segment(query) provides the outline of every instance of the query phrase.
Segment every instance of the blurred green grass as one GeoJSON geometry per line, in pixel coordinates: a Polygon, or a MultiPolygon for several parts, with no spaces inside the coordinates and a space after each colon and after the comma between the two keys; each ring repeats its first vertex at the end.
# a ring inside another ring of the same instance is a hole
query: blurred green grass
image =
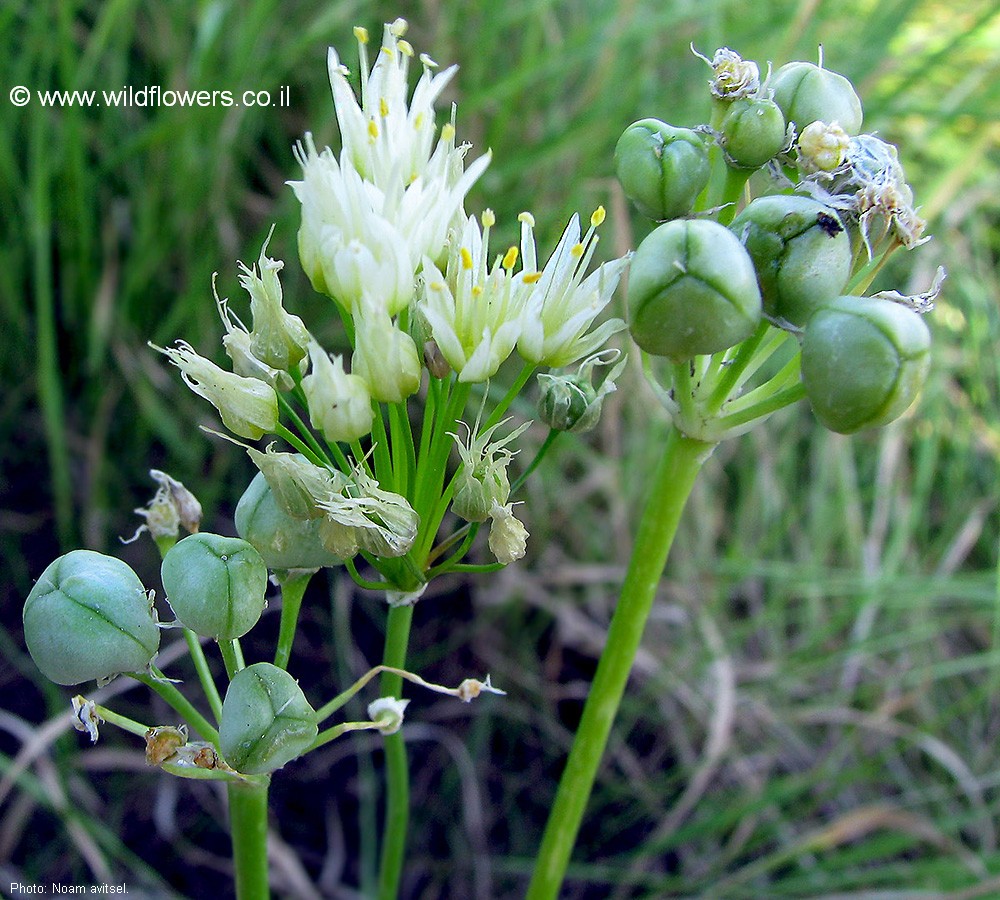
{"type": "MultiPolygon", "coordinates": [[[[7,0],[0,10],[0,371],[0,538],[4,714],[33,727],[65,705],[64,693],[41,684],[21,648],[19,603],[47,560],[77,544],[132,555],[144,575],[156,572],[142,547],[117,547],[152,488],[145,471],[162,467],[196,488],[211,521],[224,522],[250,473],[242,454],[192,430],[213,418],[145,344],[183,337],[218,358],[220,329],[209,286],[217,269],[220,295],[236,297],[235,260],[253,261],[272,222],[289,305],[319,331],[325,308],[295,264],[296,207],[285,181],[298,176],[289,148],[307,130],[335,142],[324,50],[331,43],[353,64],[352,25],[409,18],[411,43],[444,64],[458,61],[459,133],[495,158],[467,207],[494,207],[500,231],[512,237],[518,211],[532,209],[548,247],[571,212],[608,204],[607,255],[636,245],[647,227],[628,215],[611,179],[611,153],[622,127],[644,115],[692,126],[707,118],[707,68],[691,53],[727,45],[761,62],[817,58],[856,81],[866,105],[866,128],[896,143],[935,239],[887,270],[884,286],[924,290],[939,263],[952,273],[933,321],[936,362],[919,407],[887,432],[844,439],[821,432],[802,408],[717,451],[685,517],[657,613],[583,835],[567,897],[637,897],[988,896],[1000,894],[997,838],[1000,615],[997,587],[998,338],[1000,8],[995,2],[759,2],[545,0],[384,3],[7,0]],[[6,91],[19,84],[38,90],[140,87],[292,90],[290,109],[13,107],[6,91]]],[[[568,440],[525,496],[533,555],[497,578],[455,585],[445,624],[428,604],[415,634],[413,666],[444,681],[487,666],[511,696],[470,719],[435,705],[423,720],[462,739],[486,802],[477,832],[458,822],[471,784],[439,730],[419,781],[409,896],[519,896],[627,553],[630,525],[664,429],[636,372],[630,372],[592,440],[568,440]]],[[[104,859],[109,871],[139,871],[119,833],[133,817],[133,774],[98,781],[108,832],[53,801],[33,773],[19,777],[0,835],[0,864],[43,877],[71,845],[78,860],[104,859]],[[46,836],[44,853],[28,836],[46,836]]],[[[359,832],[359,858],[344,865],[353,879],[369,868],[374,758],[358,767],[346,829],[359,832]]],[[[377,632],[379,612],[334,588],[335,601],[306,634],[318,657],[334,620],[349,613],[359,634],[377,632]]],[[[74,797],[89,751],[64,738],[56,746],[56,779],[74,797]]],[[[313,876],[330,848],[287,821],[282,825],[313,876]]],[[[4,717],[0,739],[2,770],[27,739],[4,717]]],[[[318,764],[282,776],[324,790],[318,764]]],[[[174,840],[177,859],[199,859],[183,836],[174,840]]],[[[335,633],[350,660],[360,651],[342,629],[335,633]]]]}

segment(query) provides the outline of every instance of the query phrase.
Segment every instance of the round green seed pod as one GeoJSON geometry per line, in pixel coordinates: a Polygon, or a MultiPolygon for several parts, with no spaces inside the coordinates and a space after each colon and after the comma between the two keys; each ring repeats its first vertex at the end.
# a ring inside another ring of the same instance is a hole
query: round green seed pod
{"type": "Polygon", "coordinates": [[[781,110],[774,101],[757,98],[747,98],[731,101],[721,124],[721,143],[729,163],[737,167],[755,169],[764,165],[782,151],[786,143],[786,123],[781,110]]]}
{"type": "Polygon", "coordinates": [[[846,77],[811,63],[798,61],[789,63],[778,69],[769,82],[774,101],[781,109],[787,121],[795,122],[800,132],[811,123],[817,121],[839,124],[849,135],[859,134],[864,120],[861,101],[851,83],[846,77]]]}
{"type": "Polygon", "coordinates": [[[94,679],[104,680],[121,673],[143,670],[159,649],[160,633],[149,596],[135,572],[124,561],[92,551],[73,550],[53,561],[44,571],[28,595],[23,612],[25,640],[30,654],[41,672],[56,684],[71,685],[94,679]]]}
{"type": "Polygon", "coordinates": [[[772,317],[802,328],[816,309],[842,292],[850,274],[852,255],[850,239],[836,211],[811,198],[791,195],[770,195],[754,199],[733,221],[730,227],[743,243],[753,262],[762,294],[765,312],[772,317]]]}
{"type": "Polygon", "coordinates": [[[341,565],[343,561],[325,549],[320,538],[320,519],[301,519],[290,516],[278,503],[263,474],[258,473],[247,488],[236,507],[235,522],[237,533],[258,551],[269,569],[314,569],[341,565]]]}
{"type": "Polygon", "coordinates": [[[817,311],[809,321],[802,340],[801,361],[802,380],[813,411],[822,424],[833,431],[846,434],[887,424],[897,418],[911,405],[925,382],[930,360],[930,334],[922,316],[903,305],[881,298],[841,296],[817,311]]]}
{"type": "Polygon", "coordinates": [[[650,354],[681,360],[700,354],[711,354],[735,345],[751,335],[760,321],[762,304],[753,264],[738,238],[722,225],[710,220],[676,220],[657,227],[640,245],[631,262],[628,290],[629,329],[636,343],[650,354]]]}
{"type": "Polygon", "coordinates": [[[224,699],[219,732],[220,748],[227,763],[241,773],[253,775],[272,772],[303,753],[319,734],[316,714],[296,682],[288,672],[269,663],[257,663],[238,672],[230,683],[224,699]]]}
{"type": "Polygon", "coordinates": [[[616,146],[615,155],[616,174],[626,195],[643,215],[658,221],[685,216],[692,210],[695,200],[707,183],[710,169],[705,139],[693,130],[674,127],[652,118],[637,121],[624,130],[616,146]]]}
{"type": "Polygon", "coordinates": [[[259,619],[264,607],[267,582],[267,569],[258,551],[246,540],[205,533],[197,533],[187,537],[173,546],[164,557],[161,569],[161,578],[170,605],[179,621],[197,634],[220,640],[231,640],[245,634],[259,619]]]}

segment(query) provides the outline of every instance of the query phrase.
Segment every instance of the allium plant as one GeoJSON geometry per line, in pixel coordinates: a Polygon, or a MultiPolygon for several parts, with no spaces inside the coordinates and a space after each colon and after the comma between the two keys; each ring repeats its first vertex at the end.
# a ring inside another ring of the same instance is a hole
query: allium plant
{"type": "Polygon", "coordinates": [[[331,299],[330,314],[341,318],[352,353],[331,356],[309,325],[285,309],[280,276],[285,263],[268,255],[266,241],[254,266],[240,265],[240,283],[249,296],[249,317],[215,295],[228,367],[220,367],[183,340],[160,350],[189,387],[215,407],[229,439],[242,445],[258,470],[236,509],[237,537],[199,532],[201,509],[193,493],[163,472],[151,473],[161,486],[142,516],[162,555],[163,599],[158,601],[123,561],[89,551],[76,550],[54,561],[39,578],[24,607],[25,642],[43,674],[61,685],[128,676],[146,684],[172,707],[183,724],[139,723],[77,695],[73,700],[74,723],[96,740],[102,720],[145,739],[147,762],[180,777],[220,780],[227,783],[237,896],[267,896],[267,794],[273,772],[351,730],[370,729],[384,734],[387,799],[378,894],[386,899],[397,895],[407,831],[408,764],[400,729],[408,701],[400,698],[403,680],[468,701],[485,692],[503,692],[473,677],[454,688],[432,685],[404,667],[413,608],[431,579],[449,572],[490,572],[524,557],[528,533],[516,515],[518,489],[561,431],[592,428],[621,365],[593,384],[595,372],[621,355],[604,344],[626,325],[620,318],[595,322],[612,298],[629,259],[592,266],[603,207],[591,214],[586,232],[575,215],[547,261],[537,251],[530,212],[520,215],[520,245],[491,249],[494,212],[466,213],[465,195],[490,163],[489,153],[470,160],[471,145],[459,142],[455,108],[440,123],[435,105],[456,71],[419,56],[422,71],[411,93],[408,80],[415,51],[405,39],[406,22],[388,24],[372,62],[367,31],[355,28],[360,58],[360,100],[338,55],[331,48],[327,61],[341,140],[341,150],[319,149],[308,133],[294,149],[302,179],[289,183],[302,208],[298,256],[314,288],[331,299]],[[317,569],[342,565],[361,587],[382,592],[389,607],[383,663],[332,699],[317,698],[294,678],[293,637],[306,586],[317,569]],[[537,370],[577,365],[577,374],[545,373],[543,415],[551,434],[517,478],[508,473],[527,423],[514,424],[506,412],[537,370]],[[201,698],[156,668],[161,627],[182,630],[198,675],[201,698]],[[246,661],[239,641],[263,615],[270,583],[281,589],[280,630],[272,657],[246,661]],[[379,674],[382,686],[364,721],[323,724],[379,674]],[[509,389],[495,396],[490,380],[516,351],[523,362],[509,389]],[[486,546],[496,562],[466,564],[481,525],[489,523],[486,546]],[[221,655],[227,684],[217,684],[209,659],[221,655]]]}
{"type": "Polygon", "coordinates": [[[892,290],[866,294],[875,276],[895,250],[915,247],[927,239],[895,148],[871,134],[862,134],[862,104],[849,80],[812,62],[789,62],[762,82],[759,67],[726,47],[705,60],[711,67],[711,122],[688,130],[645,118],[624,129],[614,159],[622,187],[639,212],[656,225],[636,250],[630,270],[627,301],[631,336],[641,351],[644,373],[672,424],[657,470],[649,480],[628,571],[550,815],[527,896],[531,900],[553,900],[557,896],[682,511],[699,472],[718,443],[756,427],[775,412],[806,398],[822,426],[844,434],[886,425],[904,413],[918,395],[929,369],[930,333],[921,315],[930,311],[944,275],[941,270],[926,293],[908,296],[892,290]]]}

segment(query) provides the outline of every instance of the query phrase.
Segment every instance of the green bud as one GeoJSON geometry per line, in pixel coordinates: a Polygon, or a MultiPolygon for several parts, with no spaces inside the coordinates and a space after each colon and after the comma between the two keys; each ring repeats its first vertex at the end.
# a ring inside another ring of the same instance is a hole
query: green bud
{"type": "Polygon", "coordinates": [[[612,349],[591,355],[581,365],[575,375],[563,375],[541,374],[537,376],[541,391],[538,407],[540,419],[552,429],[577,433],[583,433],[595,427],[600,417],[604,397],[616,390],[616,380],[624,368],[626,360],[617,361],[622,354],[618,350],[612,349]],[[599,365],[610,365],[618,362],[597,389],[592,382],[594,368],[599,365]]]}
{"type": "Polygon", "coordinates": [[[206,533],[198,533],[187,537],[173,546],[164,557],[161,569],[161,578],[170,605],[179,621],[197,634],[220,640],[230,640],[242,636],[256,624],[264,608],[267,583],[267,569],[257,550],[245,540],[206,533]]]}
{"type": "Polygon", "coordinates": [[[757,169],[765,164],[783,150],[787,142],[785,121],[780,108],[771,100],[756,98],[746,98],[731,102],[721,124],[721,144],[729,163],[739,168],[757,169]]]}
{"type": "Polygon", "coordinates": [[[43,572],[26,599],[23,614],[25,640],[30,654],[41,672],[56,684],[71,685],[94,679],[107,680],[121,673],[143,670],[158,651],[160,635],[150,599],[137,575],[124,561],[92,551],[73,550],[53,561],[43,572]]]}
{"type": "Polygon", "coordinates": [[[220,748],[227,763],[241,773],[252,775],[272,772],[303,753],[313,743],[318,733],[316,715],[297,683],[287,672],[269,663],[257,663],[239,671],[229,685],[223,704],[219,734],[220,748]]]}
{"type": "Polygon", "coordinates": [[[704,138],[693,130],[674,127],[652,118],[636,121],[625,130],[616,145],[615,156],[616,173],[625,193],[643,215],[658,221],[677,218],[689,214],[697,197],[708,182],[710,168],[704,138]]]}
{"type": "Polygon", "coordinates": [[[775,103],[780,107],[787,121],[795,122],[800,131],[815,121],[838,124],[849,134],[854,135],[860,132],[863,120],[862,104],[852,84],[846,77],[811,63],[801,61],[788,63],[780,68],[769,81],[775,103]]]}
{"type": "Polygon", "coordinates": [[[802,379],[814,413],[823,425],[833,431],[846,434],[887,424],[902,414],[912,403],[925,381],[929,366],[930,333],[921,315],[902,305],[882,298],[841,296],[817,311],[810,320],[803,336],[801,358],[802,379]]]}
{"type": "Polygon", "coordinates": [[[734,219],[730,227],[743,242],[755,266],[766,314],[799,327],[804,326],[816,308],[842,293],[850,273],[852,259],[851,242],[836,211],[815,200],[803,196],[772,195],[756,198],[734,219]]]}
{"type": "Polygon", "coordinates": [[[306,519],[321,518],[325,513],[317,506],[344,483],[343,476],[324,467],[313,464],[301,454],[272,451],[270,444],[264,453],[251,447],[247,447],[248,454],[266,479],[280,507],[293,518],[306,519]]]}
{"type": "Polygon", "coordinates": [[[247,488],[236,507],[235,523],[238,534],[257,549],[268,569],[313,569],[340,565],[343,560],[324,549],[320,534],[320,519],[303,519],[290,516],[278,503],[262,472],[258,473],[247,488]]]}
{"type": "Polygon", "coordinates": [[[711,354],[741,342],[753,333],[761,317],[761,297],[753,265],[746,251],[736,236],[722,225],[709,220],[677,220],[660,226],[647,236],[634,255],[631,265],[628,290],[628,304],[631,334],[638,345],[651,354],[683,360],[699,354],[711,354]]]}
{"type": "Polygon", "coordinates": [[[797,156],[797,166],[801,175],[808,175],[819,172],[832,172],[842,166],[850,148],[851,138],[841,126],[835,123],[830,124],[820,121],[814,121],[803,129],[796,144],[797,156]]]}

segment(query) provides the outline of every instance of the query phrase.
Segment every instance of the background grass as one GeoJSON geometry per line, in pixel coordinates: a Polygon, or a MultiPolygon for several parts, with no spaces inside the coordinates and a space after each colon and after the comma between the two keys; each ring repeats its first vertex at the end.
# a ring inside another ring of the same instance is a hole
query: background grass
{"type": "MultiPolygon", "coordinates": [[[[565,897],[986,897],[1000,895],[997,837],[1000,622],[997,582],[998,337],[1000,10],[995,2],[784,2],[535,0],[399,3],[6,0],[0,10],[0,554],[0,779],[0,891],[12,882],[124,880],[154,896],[224,894],[226,843],[216,791],[147,773],[133,741],[106,733],[94,750],[49,723],[67,707],[68,693],[43,682],[23,650],[19,608],[34,578],[59,551],[83,545],[125,556],[152,585],[158,568],[149,545],[119,546],[153,489],[145,471],[163,467],[196,489],[212,529],[231,532],[230,513],[251,472],[244,455],[194,430],[214,419],[145,344],[187,337],[201,353],[221,356],[209,280],[218,269],[220,295],[237,297],[235,259],[253,261],[272,222],[289,306],[332,343],[337,328],[295,264],[296,205],[284,181],[298,176],[289,148],[308,129],[323,143],[337,139],[324,64],[329,43],[354,62],[351,26],[408,17],[411,42],[443,63],[458,62],[459,133],[495,159],[466,206],[495,208],[504,240],[522,209],[532,209],[547,247],[573,211],[608,205],[607,255],[636,246],[648,227],[630,215],[611,178],[611,151],[623,127],[643,115],[691,126],[707,119],[707,67],[690,53],[727,45],[760,62],[817,58],[854,79],[866,104],[866,128],[897,144],[935,238],[888,270],[883,287],[925,289],[939,263],[952,273],[935,315],[933,376],[917,408],[891,429],[846,439],[821,431],[802,407],[717,450],[693,496],[575,859],[565,897]],[[13,108],[6,92],[18,83],[33,88],[292,89],[290,109],[13,108]]],[[[406,897],[520,897],[627,557],[632,523],[665,429],[638,374],[630,370],[593,436],[566,440],[523,496],[532,539],[528,559],[497,576],[445,581],[417,607],[412,668],[446,683],[488,670],[510,695],[471,709],[416,696],[409,730],[419,762],[406,897]]],[[[277,884],[289,896],[349,896],[372,883],[380,761],[377,742],[342,740],[276,776],[277,884]]],[[[378,656],[384,612],[379,602],[336,575],[314,586],[296,657],[310,696],[328,695],[378,656]]],[[[114,705],[145,719],[150,705],[130,690],[114,705]]]]}

